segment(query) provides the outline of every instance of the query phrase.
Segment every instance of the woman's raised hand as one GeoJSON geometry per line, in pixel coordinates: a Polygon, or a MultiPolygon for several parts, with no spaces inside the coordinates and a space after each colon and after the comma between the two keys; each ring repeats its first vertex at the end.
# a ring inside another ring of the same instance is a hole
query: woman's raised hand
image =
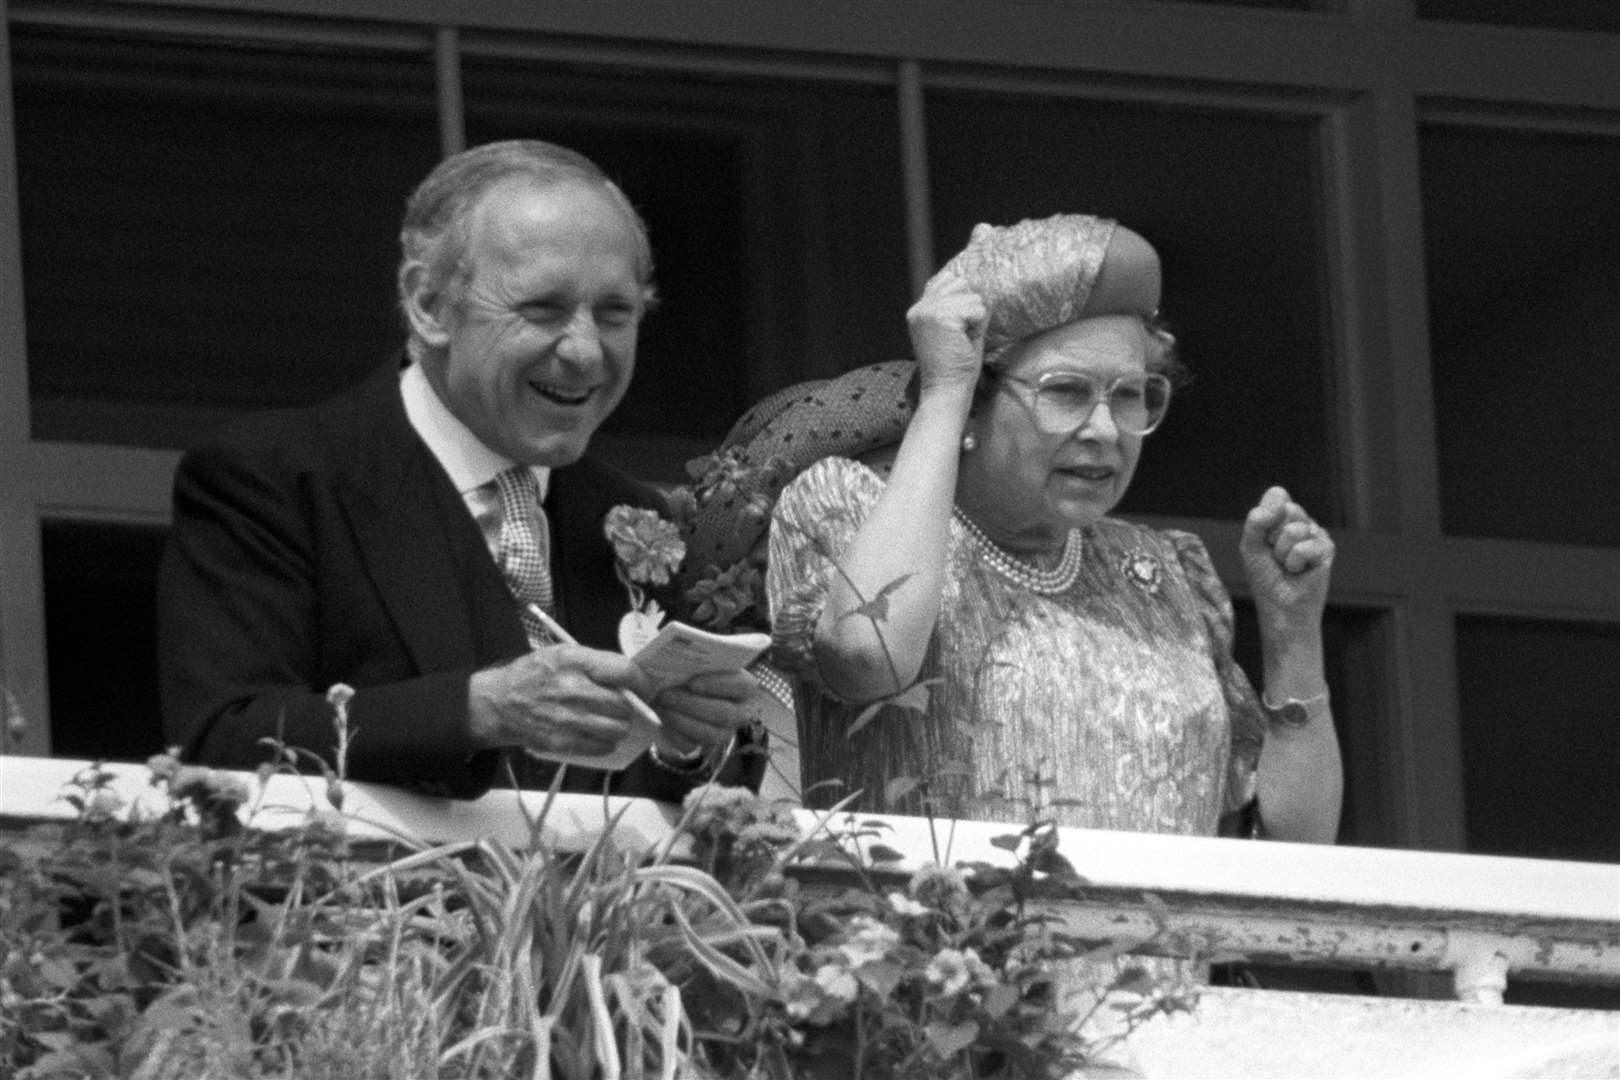
{"type": "Polygon", "coordinates": [[[919,364],[922,389],[937,385],[974,385],[982,367],[987,311],[984,301],[961,276],[949,269],[941,269],[926,285],[922,296],[907,312],[907,323],[915,357],[919,364]]]}
{"type": "Polygon", "coordinates": [[[1263,623],[1278,621],[1291,626],[1318,625],[1325,606],[1331,568],[1336,549],[1331,538],[1282,487],[1269,488],[1246,517],[1240,542],[1240,550],[1252,594],[1263,623]]]}

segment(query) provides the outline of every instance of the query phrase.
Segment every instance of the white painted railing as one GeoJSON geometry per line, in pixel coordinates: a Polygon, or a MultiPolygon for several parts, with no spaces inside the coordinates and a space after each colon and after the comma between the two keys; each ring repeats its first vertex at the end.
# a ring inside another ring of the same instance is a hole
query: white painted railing
{"type": "MultiPolygon", "coordinates": [[[[1059,848],[1087,882],[1084,898],[1054,906],[1071,931],[1099,940],[1146,940],[1155,933],[1152,911],[1168,912],[1169,927],[1255,961],[1295,961],[1354,967],[1452,972],[1460,1004],[1386,1000],[1258,991],[1271,1014],[1288,1002],[1306,1014],[1337,1010],[1340,1024],[1358,1023],[1346,1010],[1369,1010],[1366,1025],[1399,1045],[1408,1060],[1422,1039],[1395,1023],[1419,1010],[1416,1030],[1463,1030],[1467,1018],[1522,1052],[1526,1038],[1576,1047],[1603,1070],[1620,1070],[1620,1014],[1500,1006],[1507,979],[1520,976],[1620,985],[1620,865],[1063,829],[1059,848]],[[1542,1025],[1533,1037],[1513,1032],[1532,1020],[1542,1025]]],[[[345,790],[352,835],[383,840],[406,837],[432,842],[486,836],[521,848],[544,793],[494,792],[470,802],[431,798],[380,785],[350,783],[345,790]]],[[[560,795],[545,820],[544,839],[563,849],[583,847],[615,813],[623,843],[653,845],[669,839],[677,810],[651,801],[560,795]]],[[[906,854],[909,866],[932,860],[937,843],[947,860],[1009,865],[1014,855],[990,840],[1017,830],[1013,825],[859,814],[860,823],[881,822],[884,843],[906,854]]],[[[71,818],[75,812],[59,795],[88,762],[0,756],[0,827],[71,818]]],[[[265,829],[296,824],[313,808],[326,809],[321,784],[278,775],[264,787],[253,821],[265,829]]],[[[156,812],[164,805],[144,766],[110,766],[116,791],[128,805],[156,812]]],[[[1209,1010],[1222,1016],[1226,1043],[1256,999],[1214,991],[1209,1010]]],[[[1188,1035],[1147,1032],[1133,1038],[1160,1039],[1160,1063],[1186,1051],[1188,1035]]],[[[807,828],[818,815],[798,811],[807,828]]],[[[1477,1051],[1501,1065],[1497,1050],[1477,1051]]]]}

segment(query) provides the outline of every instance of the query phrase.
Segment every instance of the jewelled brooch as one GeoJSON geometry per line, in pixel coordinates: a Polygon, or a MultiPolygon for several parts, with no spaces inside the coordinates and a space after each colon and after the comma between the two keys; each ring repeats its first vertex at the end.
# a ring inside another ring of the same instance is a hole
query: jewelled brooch
{"type": "Polygon", "coordinates": [[[1156,595],[1159,590],[1162,577],[1162,564],[1156,556],[1140,551],[1126,553],[1121,560],[1121,569],[1126,578],[1139,588],[1152,595],[1156,595]]]}

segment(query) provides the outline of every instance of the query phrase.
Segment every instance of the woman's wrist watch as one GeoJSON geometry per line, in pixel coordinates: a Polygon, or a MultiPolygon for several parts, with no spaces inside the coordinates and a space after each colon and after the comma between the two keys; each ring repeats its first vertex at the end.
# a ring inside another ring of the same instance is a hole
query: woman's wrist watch
{"type": "Polygon", "coordinates": [[[712,771],[714,767],[707,750],[694,750],[686,755],[674,755],[674,753],[661,753],[655,743],[646,749],[646,757],[653,759],[653,763],[665,772],[674,772],[677,776],[696,777],[712,771]]]}
{"type": "Polygon", "coordinates": [[[727,748],[698,748],[684,755],[679,755],[669,752],[661,752],[656,743],[648,747],[648,756],[654,765],[666,771],[688,778],[705,778],[717,770],[720,762],[724,760],[727,748]]]}
{"type": "Polygon", "coordinates": [[[1328,690],[1306,699],[1288,698],[1274,705],[1264,693],[1260,697],[1260,702],[1269,724],[1275,727],[1290,729],[1304,728],[1320,713],[1325,712],[1329,697],[1328,690]]]}

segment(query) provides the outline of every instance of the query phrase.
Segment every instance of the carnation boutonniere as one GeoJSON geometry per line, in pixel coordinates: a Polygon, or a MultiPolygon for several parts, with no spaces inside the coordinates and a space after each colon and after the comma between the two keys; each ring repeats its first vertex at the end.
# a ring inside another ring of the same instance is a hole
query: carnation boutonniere
{"type": "Polygon", "coordinates": [[[737,521],[760,525],[767,519],[788,466],[777,458],[759,467],[745,463],[734,448],[690,460],[685,467],[692,482],[666,492],[669,519],[654,510],[624,505],[615,506],[604,519],[604,533],[614,549],[617,575],[626,588],[632,610],[621,621],[621,646],[630,654],[656,633],[666,614],[649,590],[660,589],[671,606],[673,617],[711,631],[768,630],[764,597],[764,552],[761,544],[726,565],[686,565],[691,539],[704,529],[724,528],[737,521]]]}
{"type": "Polygon", "coordinates": [[[627,591],[631,609],[620,622],[620,646],[627,655],[632,655],[655,635],[664,618],[663,608],[646,591],[647,586],[667,586],[685,558],[686,546],[676,525],[666,520],[655,510],[620,504],[609,511],[604,521],[604,533],[614,549],[616,575],[627,591]]]}

